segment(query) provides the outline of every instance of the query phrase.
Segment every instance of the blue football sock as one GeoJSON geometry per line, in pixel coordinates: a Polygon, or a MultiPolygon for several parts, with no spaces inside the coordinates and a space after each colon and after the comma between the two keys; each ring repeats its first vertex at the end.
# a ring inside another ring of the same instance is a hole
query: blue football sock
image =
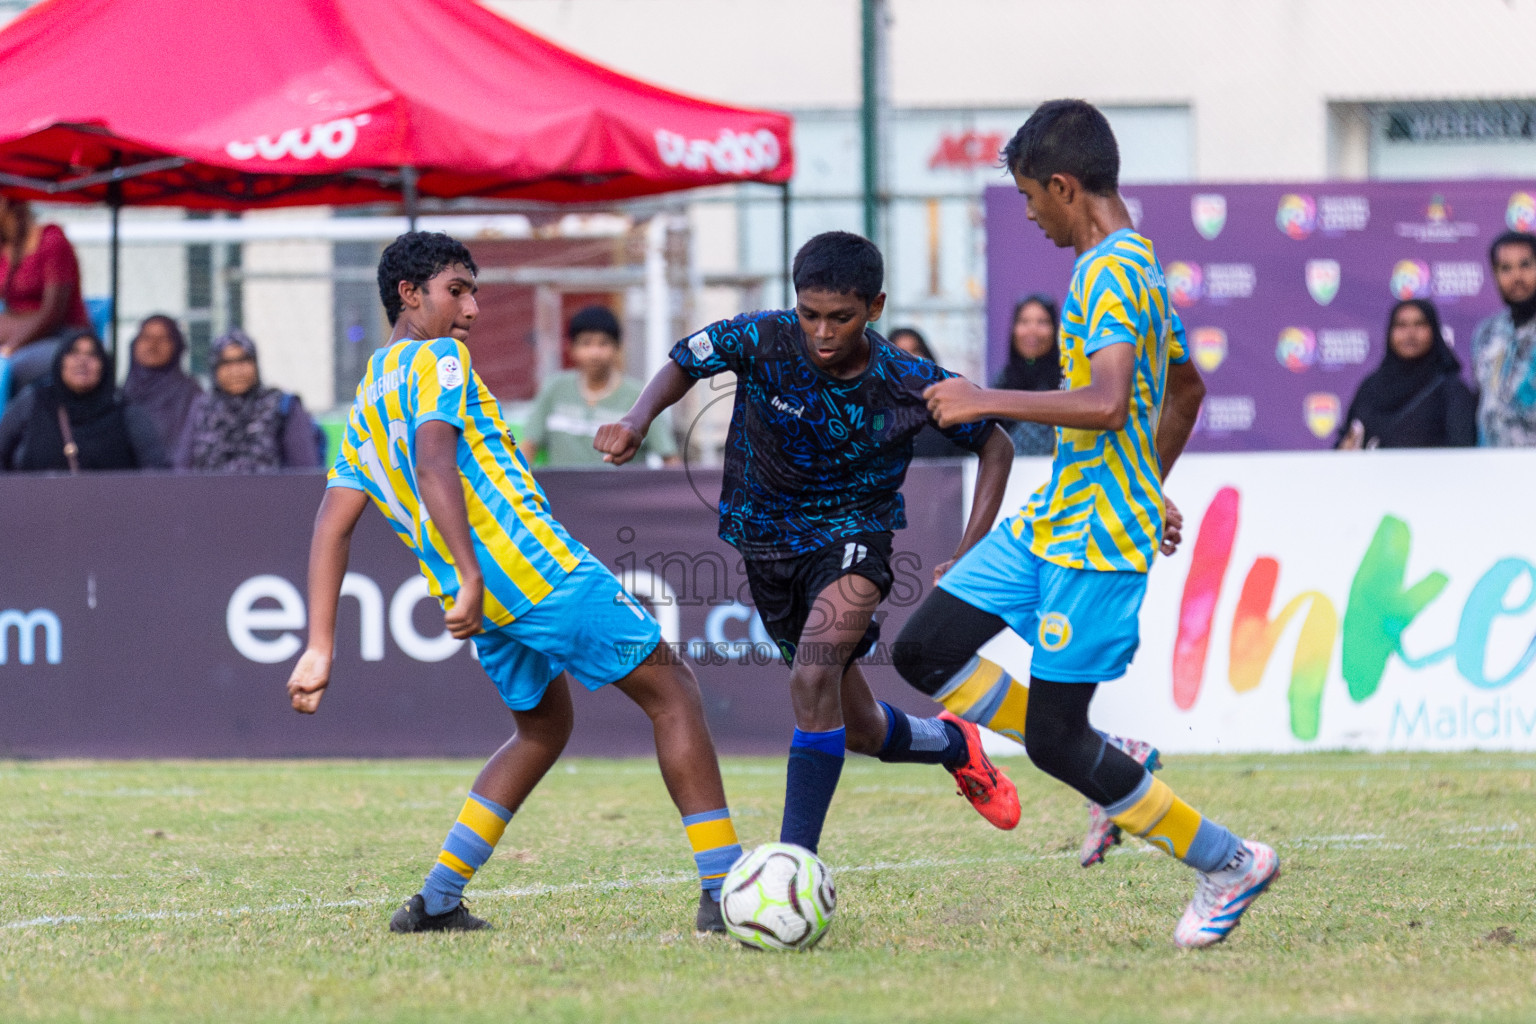
{"type": "Polygon", "coordinates": [[[968,753],[964,735],[958,726],[937,718],[918,718],[907,714],[883,701],[879,701],[887,720],[887,732],[884,743],[877,756],[883,762],[941,764],[949,768],[963,763],[968,753]]]}
{"type": "Polygon", "coordinates": [[[425,879],[421,892],[427,914],[437,915],[448,911],[459,905],[466,884],[490,857],[512,815],[512,811],[478,794],[471,792],[444,842],[437,861],[425,879]]]}
{"type": "Polygon", "coordinates": [[[780,841],[801,846],[814,853],[818,850],[820,836],[844,763],[846,730],[842,728],[823,732],[805,732],[795,728],[788,763],[785,806],[780,841]]]}

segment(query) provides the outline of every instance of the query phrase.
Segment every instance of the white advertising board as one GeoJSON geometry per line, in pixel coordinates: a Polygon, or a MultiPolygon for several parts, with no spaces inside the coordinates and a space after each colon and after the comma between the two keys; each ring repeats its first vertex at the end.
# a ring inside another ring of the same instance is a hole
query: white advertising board
{"type": "MultiPolygon", "coordinates": [[[[1441,451],[1184,456],[1171,475],[1168,494],[1185,515],[1183,547],[1154,565],[1141,617],[1141,646],[1126,677],[1102,687],[1092,710],[1096,727],[1149,740],[1168,752],[1359,750],[1536,750],[1536,451],[1441,451]]],[[[1009,514],[1049,477],[1048,459],[1017,460],[1003,509],[1009,514]]],[[[986,649],[1020,679],[1028,677],[1030,647],[1007,632],[986,649]]]]}

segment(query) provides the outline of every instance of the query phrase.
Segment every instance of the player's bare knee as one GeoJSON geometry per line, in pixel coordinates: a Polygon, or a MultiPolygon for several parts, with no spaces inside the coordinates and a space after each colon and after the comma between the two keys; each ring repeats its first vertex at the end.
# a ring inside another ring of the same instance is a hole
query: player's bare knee
{"type": "Polygon", "coordinates": [[[574,726],[574,714],[568,702],[548,709],[538,709],[540,713],[514,713],[517,730],[516,738],[518,742],[536,746],[548,753],[551,760],[562,752],[572,734],[574,726]]]}
{"type": "Polygon", "coordinates": [[[809,694],[819,694],[836,693],[840,691],[843,668],[841,664],[819,664],[811,660],[802,660],[798,658],[791,672],[790,683],[792,691],[809,694]]]}
{"type": "Polygon", "coordinates": [[[849,751],[870,756],[877,756],[884,745],[885,731],[883,720],[877,731],[868,720],[857,720],[845,719],[845,747],[849,751]]]}

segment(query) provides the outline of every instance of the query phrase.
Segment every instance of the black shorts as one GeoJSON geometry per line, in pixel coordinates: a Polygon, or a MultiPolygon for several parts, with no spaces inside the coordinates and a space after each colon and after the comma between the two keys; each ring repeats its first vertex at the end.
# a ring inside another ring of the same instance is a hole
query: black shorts
{"type": "MultiPolygon", "coordinates": [[[[812,552],[780,560],[746,560],[745,567],[750,592],[765,629],[791,665],[808,624],[819,630],[819,624],[809,623],[816,597],[837,579],[849,575],[860,575],[878,586],[881,602],[888,596],[894,580],[890,565],[893,535],[888,532],[851,535],[812,552]]],[[[878,616],[873,619],[851,659],[861,658],[873,649],[880,635],[878,616]]]]}

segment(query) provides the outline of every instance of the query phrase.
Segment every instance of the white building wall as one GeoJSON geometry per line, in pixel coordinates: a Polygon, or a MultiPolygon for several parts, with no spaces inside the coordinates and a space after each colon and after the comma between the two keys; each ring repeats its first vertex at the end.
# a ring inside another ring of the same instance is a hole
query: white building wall
{"type": "MultiPolygon", "coordinates": [[[[243,268],[247,276],[243,285],[244,329],[257,344],[263,384],[298,393],[308,409],[327,410],[334,404],[334,324],[333,320],[332,247],[324,242],[251,242],[244,245],[243,268]]],[[[249,219],[281,219],[314,216],[312,208],[289,210],[253,211],[246,214],[249,219]]]]}
{"type": "MultiPolygon", "coordinates": [[[[1055,96],[1072,95],[1111,105],[1190,105],[1195,118],[1195,175],[1204,180],[1274,180],[1328,175],[1329,102],[1536,97],[1530,57],[1536,50],[1536,4],[1529,0],[914,0],[890,0],[890,86],[895,107],[1026,107],[1055,96]]],[[[859,99],[859,2],[849,0],[486,0],[487,6],[587,56],[668,87],[728,102],[790,108],[852,107],[859,99]]]]}

